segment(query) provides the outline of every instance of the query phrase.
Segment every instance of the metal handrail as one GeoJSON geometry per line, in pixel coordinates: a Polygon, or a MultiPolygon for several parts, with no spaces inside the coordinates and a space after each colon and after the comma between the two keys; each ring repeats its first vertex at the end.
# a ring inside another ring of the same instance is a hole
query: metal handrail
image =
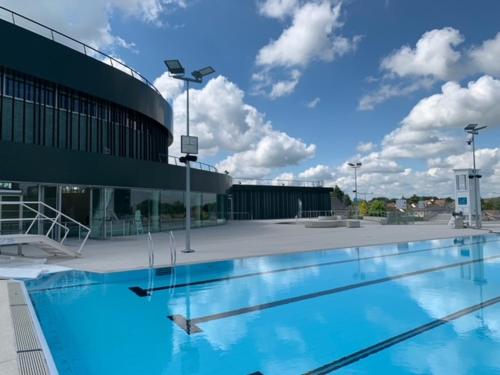
{"type": "Polygon", "coordinates": [[[289,179],[291,180],[283,179],[275,179],[255,178],[237,177],[233,177],[232,180],[233,185],[241,184],[244,185],[254,185],[277,186],[288,186],[311,187],[324,187],[324,180],[303,180],[289,179]]]}
{"type": "MultiPolygon", "coordinates": [[[[51,37],[49,39],[60,44],[62,44],[79,52],[78,50],[60,42],[55,39],[54,35],[59,35],[83,47],[83,52],[86,56],[94,58],[102,62],[106,61],[95,57],[95,54],[89,54],[88,50],[103,56],[109,60],[109,65],[114,68],[126,73],[130,75],[134,78],[146,84],[161,96],[161,94],[158,89],[145,77],[137,71],[126,64],[115,58],[97,49],[70,36],[23,15],[9,9],[0,5],[0,9],[10,13],[12,19],[3,19],[6,21],[10,22],[15,25],[29,30],[29,29],[18,24],[16,24],[15,17],[18,17],[38,26],[50,32],[51,37]],[[117,63],[119,67],[113,65],[117,63]],[[122,69],[118,68],[122,66],[122,69]]],[[[47,36],[37,33],[45,37],[47,36]]]]}
{"type": "MultiPolygon", "coordinates": [[[[78,254],[80,254],[90,235],[91,229],[60,211],[41,201],[7,201],[9,202],[1,201],[0,206],[17,206],[25,208],[36,214],[28,228],[25,234],[29,234],[29,232],[32,228],[37,220],[39,221],[41,216],[44,220],[48,220],[52,223],[48,230],[44,235],[49,239],[53,230],[56,225],[66,231],[59,243],[62,246],[69,232],[69,228],[61,223],[60,222],[61,218],[64,218],[73,223],[79,226],[79,229],[83,228],[86,234],[78,249],[76,250],[78,254]],[[50,210],[57,215],[54,217],[50,217],[29,206],[32,205],[36,205],[37,207],[41,206],[50,210]]],[[[10,218],[4,219],[0,218],[0,222],[5,221],[27,221],[32,219],[30,218],[10,218]]]]}
{"type": "MultiPolygon", "coordinates": [[[[197,161],[195,162],[190,162],[190,166],[200,170],[208,171],[217,173],[218,171],[216,167],[212,165],[205,163],[197,161]],[[198,166],[198,168],[195,167],[198,166]]],[[[184,163],[180,162],[179,157],[168,155],[169,160],[169,164],[172,164],[178,166],[184,166],[184,163]],[[173,159],[173,163],[170,162],[170,159],[173,159]]]]}
{"type": "Polygon", "coordinates": [[[170,230],[169,236],[170,256],[171,262],[171,266],[174,267],[175,267],[176,263],[176,255],[177,257],[176,246],[175,237],[172,230],[171,232],[170,230]]]}

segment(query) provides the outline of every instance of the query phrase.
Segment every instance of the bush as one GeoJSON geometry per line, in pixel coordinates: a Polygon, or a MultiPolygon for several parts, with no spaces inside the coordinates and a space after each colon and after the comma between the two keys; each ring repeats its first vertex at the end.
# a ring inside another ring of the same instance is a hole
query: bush
{"type": "Polygon", "coordinates": [[[385,206],[384,202],[379,200],[373,200],[370,205],[368,211],[369,216],[385,216],[386,209],[385,206]]]}
{"type": "Polygon", "coordinates": [[[366,216],[368,214],[369,208],[368,203],[364,200],[360,202],[359,207],[359,212],[360,216],[366,216]]]}

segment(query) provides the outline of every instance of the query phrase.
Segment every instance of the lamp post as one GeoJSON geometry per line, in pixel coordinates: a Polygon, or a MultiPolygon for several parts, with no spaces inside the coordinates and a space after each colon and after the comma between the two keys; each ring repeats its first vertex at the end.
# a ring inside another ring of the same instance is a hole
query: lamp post
{"type": "Polygon", "coordinates": [[[186,166],[186,195],[185,199],[186,213],[186,232],[185,249],[181,251],[186,253],[195,252],[191,247],[190,240],[191,218],[191,201],[190,170],[190,161],[196,161],[197,157],[193,155],[198,153],[198,137],[190,137],[189,95],[190,83],[202,83],[204,77],[215,72],[215,70],[210,66],[191,72],[192,77],[185,77],[185,70],[179,60],[165,60],[164,62],[169,73],[170,77],[184,81],[186,84],[186,136],[181,136],[181,152],[186,154],[185,157],[180,158],[181,162],[185,162],[186,166]]]}
{"type": "Polygon", "coordinates": [[[355,188],[353,192],[355,193],[356,211],[356,219],[358,219],[359,215],[358,195],[357,182],[357,169],[361,167],[363,163],[359,162],[349,162],[348,165],[352,168],[354,169],[355,183],[355,188]]]}
{"type": "Polygon", "coordinates": [[[485,129],[488,126],[478,126],[478,124],[468,124],[464,129],[466,133],[471,135],[471,139],[467,143],[472,145],[473,167],[473,175],[468,177],[473,179],[474,186],[475,204],[475,215],[476,227],[477,229],[481,228],[481,219],[479,215],[481,202],[478,191],[478,186],[477,181],[481,176],[477,174],[475,154],[475,135],[479,135],[479,130],[485,129]]]}

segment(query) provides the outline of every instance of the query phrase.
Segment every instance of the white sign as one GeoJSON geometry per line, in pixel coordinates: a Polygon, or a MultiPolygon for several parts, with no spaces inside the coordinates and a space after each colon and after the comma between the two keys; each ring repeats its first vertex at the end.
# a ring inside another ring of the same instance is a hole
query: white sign
{"type": "Polygon", "coordinates": [[[181,136],[181,152],[187,154],[198,154],[198,137],[192,136],[183,136],[185,135],[181,136]]]}

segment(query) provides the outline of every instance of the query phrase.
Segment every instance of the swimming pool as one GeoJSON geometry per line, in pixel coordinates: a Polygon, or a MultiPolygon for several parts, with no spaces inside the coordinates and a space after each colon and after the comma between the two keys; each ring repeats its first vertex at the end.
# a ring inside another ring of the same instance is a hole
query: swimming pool
{"type": "Polygon", "coordinates": [[[486,235],[469,237],[257,257],[177,267],[174,273],[170,268],[105,274],[70,271],[53,274],[25,283],[60,375],[143,374],[320,374],[333,372],[344,374],[500,374],[500,236],[486,235]]]}

